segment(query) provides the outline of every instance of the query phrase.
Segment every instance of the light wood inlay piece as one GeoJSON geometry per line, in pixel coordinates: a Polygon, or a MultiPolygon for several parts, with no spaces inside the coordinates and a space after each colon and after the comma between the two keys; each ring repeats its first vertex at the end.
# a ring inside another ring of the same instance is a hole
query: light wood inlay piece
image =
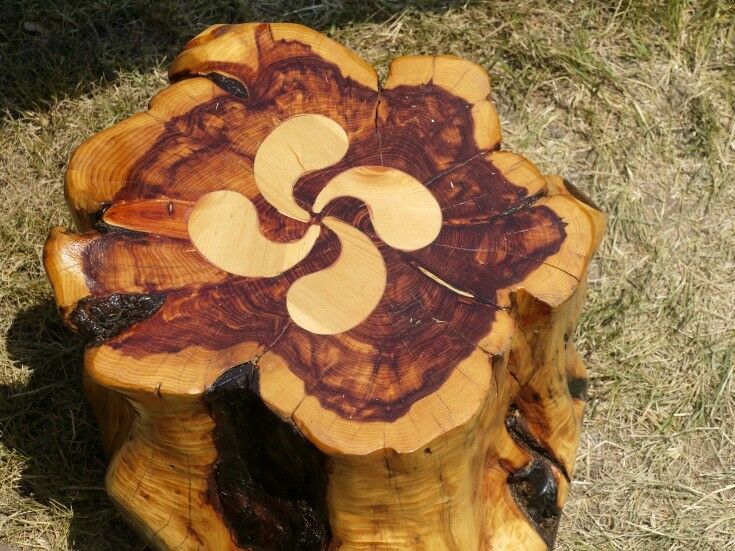
{"type": "Polygon", "coordinates": [[[324,217],[324,225],[336,233],[339,239],[341,247],[340,254],[334,264],[325,269],[300,278],[289,289],[287,295],[287,307],[292,320],[301,327],[315,334],[332,335],[344,332],[358,325],[374,310],[384,293],[386,281],[386,268],[379,250],[362,232],[336,218],[324,217]]]}
{"type": "Polygon", "coordinates": [[[209,193],[196,203],[188,219],[188,231],[192,242],[206,259],[219,268],[233,274],[245,277],[273,277],[281,274],[291,268],[307,256],[319,236],[320,228],[312,225],[301,239],[287,243],[270,242],[260,231],[257,210],[249,199],[234,191],[223,190],[209,193]]]}
{"type": "Polygon", "coordinates": [[[257,151],[254,166],[254,173],[258,188],[264,199],[272,205],[282,214],[297,220],[309,221],[309,213],[296,203],[292,194],[294,185],[300,176],[307,172],[328,167],[338,162],[345,154],[349,145],[347,135],[339,124],[326,116],[306,114],[293,117],[278,125],[265,139],[257,151]]]}
{"type": "Polygon", "coordinates": [[[429,190],[418,180],[401,171],[381,166],[365,166],[353,168],[341,173],[330,180],[316,199],[313,208],[314,212],[321,213],[327,203],[340,196],[349,196],[359,199],[367,204],[372,222],[378,235],[387,245],[403,251],[413,251],[431,244],[438,235],[441,227],[442,218],[440,206],[429,190]]]}

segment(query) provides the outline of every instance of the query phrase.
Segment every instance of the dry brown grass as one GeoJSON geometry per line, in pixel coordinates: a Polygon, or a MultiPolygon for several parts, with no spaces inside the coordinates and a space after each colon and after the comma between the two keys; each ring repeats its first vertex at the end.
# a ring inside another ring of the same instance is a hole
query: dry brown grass
{"type": "Polygon", "coordinates": [[[573,489],[560,531],[559,550],[718,550],[735,548],[735,406],[733,374],[735,351],[735,48],[733,3],[710,1],[500,1],[408,7],[397,1],[257,2],[245,9],[232,2],[189,1],[186,9],[142,1],[62,3],[50,9],[40,0],[0,5],[2,75],[12,77],[0,85],[7,110],[0,123],[0,259],[0,328],[5,336],[0,345],[0,541],[23,549],[143,549],[106,499],[96,430],[79,391],[80,346],[59,324],[40,262],[40,249],[49,226],[70,223],[63,203],[62,176],[71,151],[87,136],[143,108],[148,98],[164,85],[164,57],[176,51],[188,36],[212,21],[284,17],[316,25],[382,67],[399,54],[449,52],[475,60],[490,70],[508,147],[526,154],[546,171],[563,173],[586,191],[609,213],[609,233],[591,270],[590,299],[576,338],[591,370],[591,395],[573,489]],[[23,31],[23,20],[41,24],[45,28],[23,31]]]}

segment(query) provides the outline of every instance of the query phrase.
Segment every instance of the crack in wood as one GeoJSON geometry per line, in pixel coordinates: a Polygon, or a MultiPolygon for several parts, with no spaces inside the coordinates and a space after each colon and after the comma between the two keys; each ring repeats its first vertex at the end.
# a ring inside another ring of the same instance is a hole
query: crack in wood
{"type": "Polygon", "coordinates": [[[549,464],[545,459],[536,457],[522,469],[508,476],[508,485],[515,501],[523,511],[550,550],[554,544],[561,514],[561,510],[557,504],[558,494],[558,488],[549,464]]]}
{"type": "Polygon", "coordinates": [[[243,99],[248,99],[249,95],[248,89],[243,83],[238,80],[216,72],[211,72],[201,76],[203,76],[211,81],[221,89],[238,98],[243,99]]]}
{"type": "Polygon", "coordinates": [[[326,507],[326,457],[304,438],[294,425],[281,419],[267,408],[259,396],[259,373],[256,364],[249,362],[230,368],[205,391],[204,400],[215,422],[214,438],[218,456],[209,479],[208,500],[220,513],[237,545],[248,548],[288,551],[295,549],[307,551],[323,549],[330,536],[326,507]]]}
{"type": "Polygon", "coordinates": [[[569,482],[570,478],[562,463],[540,442],[530,433],[516,405],[512,403],[505,418],[505,425],[515,443],[531,454],[532,460],[524,467],[508,476],[507,483],[514,500],[549,548],[553,548],[562,510],[558,503],[558,485],[552,469],[558,470],[569,482]]]}
{"type": "Polygon", "coordinates": [[[475,296],[468,292],[458,289],[423,267],[417,264],[417,268],[425,275],[446,288],[455,293],[469,298],[475,298],[475,296]]]}
{"type": "Polygon", "coordinates": [[[602,212],[602,209],[588,196],[583,192],[576,186],[567,179],[565,177],[562,181],[566,189],[574,198],[596,210],[602,212]]]}
{"type": "Polygon", "coordinates": [[[546,191],[540,191],[536,193],[523,198],[515,204],[502,213],[501,212],[501,216],[508,216],[516,213],[531,206],[540,199],[546,195],[546,191]]]}

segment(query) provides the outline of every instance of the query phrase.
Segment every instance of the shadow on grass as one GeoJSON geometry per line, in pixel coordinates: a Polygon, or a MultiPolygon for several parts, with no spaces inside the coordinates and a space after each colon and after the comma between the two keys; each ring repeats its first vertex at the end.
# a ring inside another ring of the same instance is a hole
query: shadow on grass
{"type": "Polygon", "coordinates": [[[184,2],[169,0],[61,0],[55,3],[44,0],[4,0],[0,5],[0,115],[16,116],[24,111],[47,108],[56,99],[84,94],[97,84],[112,82],[118,73],[133,71],[146,72],[155,67],[167,65],[189,39],[211,24],[256,21],[290,21],[308,25],[322,31],[354,22],[382,21],[410,7],[425,10],[437,10],[468,3],[448,0],[191,0],[184,2]]]}
{"type": "Polygon", "coordinates": [[[32,372],[30,380],[25,386],[0,386],[0,436],[8,449],[26,458],[20,491],[23,495],[46,506],[71,510],[72,517],[68,539],[69,549],[83,551],[142,550],[146,548],[125,524],[104,491],[105,460],[99,441],[99,434],[82,392],[81,373],[83,346],[79,339],[63,327],[53,301],[48,301],[22,311],[14,319],[7,335],[7,349],[12,360],[24,366],[32,372]]]}

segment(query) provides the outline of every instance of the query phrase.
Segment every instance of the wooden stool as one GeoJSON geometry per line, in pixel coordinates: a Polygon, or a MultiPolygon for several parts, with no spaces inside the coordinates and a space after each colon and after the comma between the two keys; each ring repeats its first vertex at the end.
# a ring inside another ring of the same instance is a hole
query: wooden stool
{"type": "Polygon", "coordinates": [[[373,68],[350,51],[317,32],[290,23],[212,26],[189,43],[170,68],[171,85],[154,97],[148,110],[94,136],[77,150],[68,167],[66,195],[80,233],[53,228],[43,258],[65,323],[92,339],[85,356],[85,383],[111,461],[106,482],[111,496],[145,539],[158,549],[313,549],[538,550],[551,548],[572,473],[586,391],[586,370],[570,338],[584,300],[587,266],[604,232],[604,217],[588,199],[560,177],[546,177],[526,158],[500,149],[500,129],[485,71],[473,63],[451,56],[397,58],[382,88],[373,68]]]}

